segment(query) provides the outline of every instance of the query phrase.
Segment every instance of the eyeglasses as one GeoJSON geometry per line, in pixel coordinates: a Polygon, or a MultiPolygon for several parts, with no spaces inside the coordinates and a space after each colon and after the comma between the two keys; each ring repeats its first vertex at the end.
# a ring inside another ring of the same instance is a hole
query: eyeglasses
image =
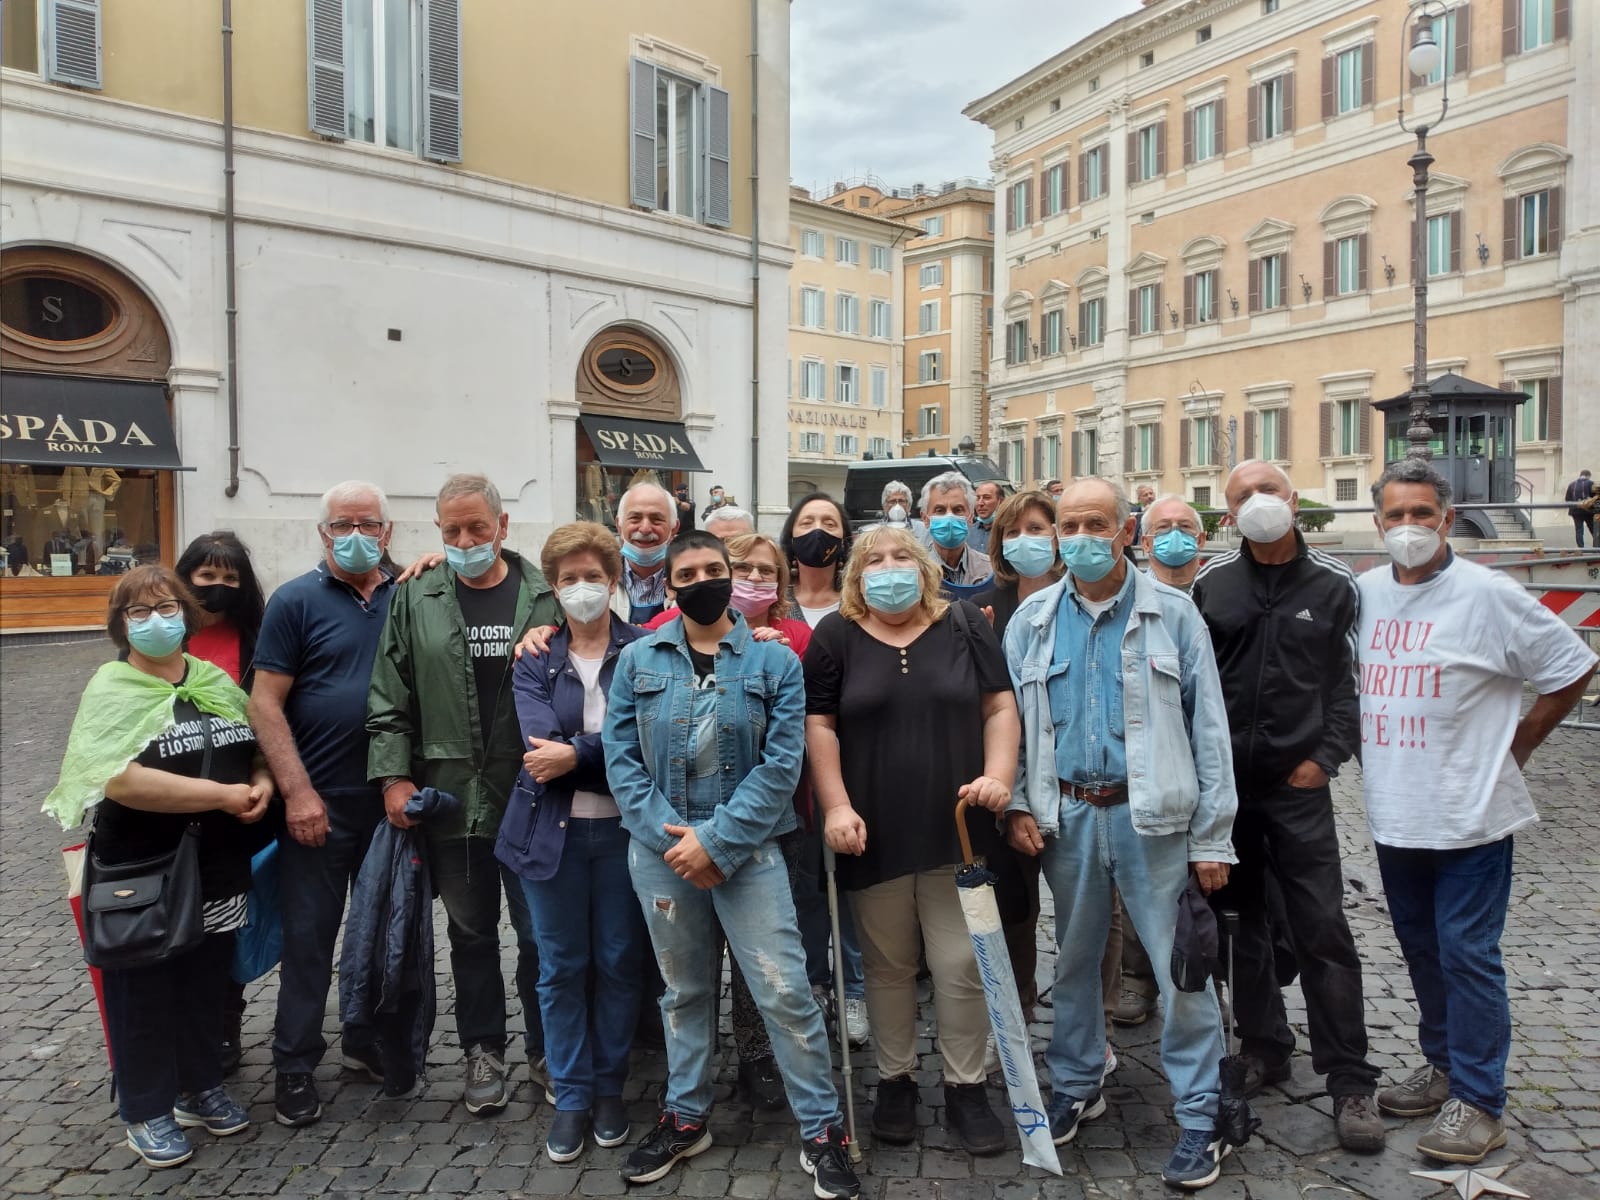
{"type": "Polygon", "coordinates": [[[348,536],[351,532],[358,529],[364,535],[371,537],[377,537],[384,530],[384,523],[376,520],[365,520],[358,522],[343,519],[326,522],[325,527],[329,533],[336,537],[348,536]]]}
{"type": "Polygon", "coordinates": [[[737,579],[768,579],[776,582],[779,576],[777,565],[757,564],[741,561],[732,561],[731,566],[732,576],[737,579]]]}
{"type": "Polygon", "coordinates": [[[123,607],[122,612],[129,621],[140,622],[147,620],[154,612],[167,619],[176,616],[183,610],[181,605],[176,599],[165,599],[153,606],[142,604],[131,604],[123,607]]]}

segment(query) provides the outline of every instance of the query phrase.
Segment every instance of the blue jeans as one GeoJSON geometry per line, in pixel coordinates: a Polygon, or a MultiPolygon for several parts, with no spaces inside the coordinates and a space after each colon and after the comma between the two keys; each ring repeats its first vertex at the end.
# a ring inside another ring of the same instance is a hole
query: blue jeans
{"type": "Polygon", "coordinates": [[[1375,847],[1394,928],[1407,964],[1419,1008],[1419,1041],[1429,1064],[1450,1074],[1450,1094],[1499,1118],[1505,1104],[1504,1073],[1510,1045],[1511,1018],[1500,944],[1508,907],[1513,862],[1513,839],[1509,836],[1487,845],[1461,850],[1402,849],[1379,844],[1375,847]]]}
{"type": "Polygon", "coordinates": [[[570,820],[557,874],[545,881],[521,880],[540,953],[539,999],[548,1069],[558,1110],[589,1111],[597,1097],[619,1097],[628,1074],[629,1054],[641,997],[640,962],[644,940],[642,920],[629,875],[627,860],[629,839],[618,818],[570,820]]]}
{"type": "Polygon", "coordinates": [[[1134,831],[1127,803],[1106,809],[1063,797],[1059,835],[1046,838],[1042,870],[1055,900],[1058,955],[1053,993],[1054,1033],[1045,1057],[1054,1093],[1078,1101],[1098,1092],[1104,1068],[1106,1040],[1100,968],[1111,920],[1111,883],[1118,887],[1126,914],[1153,963],[1165,1015],[1161,1056],[1174,1098],[1177,1123],[1186,1129],[1213,1129],[1220,1085],[1218,1063],[1224,1051],[1218,1002],[1210,982],[1202,993],[1179,992],[1173,985],[1169,968],[1179,899],[1189,876],[1186,834],[1144,836],[1134,831]]]}
{"type": "Polygon", "coordinates": [[[526,1028],[525,1045],[530,1063],[546,1055],[537,991],[540,970],[538,949],[521,880],[496,859],[491,838],[428,839],[434,885],[445,909],[456,998],[456,1023],[459,1040],[464,1050],[480,1043],[501,1054],[507,1045],[507,1011],[505,987],[500,962],[500,903],[502,892],[518,948],[515,978],[526,1028]]]}
{"type": "Polygon", "coordinates": [[[784,859],[775,839],[769,839],[724,883],[704,891],[678,877],[658,855],[634,841],[629,848],[629,869],[666,989],[660,1002],[667,1043],[669,1076],[665,1107],[684,1121],[698,1123],[709,1117],[713,1098],[713,1063],[718,993],[715,985],[713,919],[721,924],[731,953],[740,964],[767,1029],[788,1097],[805,1138],[817,1138],[840,1119],[823,1016],[810,991],[784,859]]]}

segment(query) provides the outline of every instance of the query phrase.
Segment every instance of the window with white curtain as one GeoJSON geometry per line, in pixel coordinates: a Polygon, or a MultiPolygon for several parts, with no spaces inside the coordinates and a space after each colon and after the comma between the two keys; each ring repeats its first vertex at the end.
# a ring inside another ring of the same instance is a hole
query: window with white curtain
{"type": "Polygon", "coordinates": [[[416,150],[416,81],[419,75],[413,0],[345,0],[347,70],[345,80],[348,136],[353,140],[408,151],[416,150]]]}

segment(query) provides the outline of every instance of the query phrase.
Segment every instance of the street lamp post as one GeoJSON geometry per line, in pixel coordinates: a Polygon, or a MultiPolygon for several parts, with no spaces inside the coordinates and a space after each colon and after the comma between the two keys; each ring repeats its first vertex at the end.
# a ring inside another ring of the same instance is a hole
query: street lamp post
{"type": "Polygon", "coordinates": [[[1416,149],[1407,162],[1413,172],[1415,214],[1412,244],[1412,269],[1414,300],[1413,382],[1410,397],[1410,424],[1406,434],[1409,442],[1408,457],[1431,458],[1432,427],[1430,422],[1431,388],[1427,375],[1427,222],[1426,199],[1429,182],[1429,168],[1435,160],[1426,147],[1427,134],[1443,122],[1448,106],[1448,71],[1442,73],[1439,112],[1431,121],[1407,123],[1405,104],[1408,84],[1415,98],[1417,77],[1427,79],[1440,66],[1443,52],[1435,36],[1435,22],[1447,12],[1442,0],[1411,0],[1402,30],[1402,43],[1411,43],[1402,58],[1398,118],[1401,129],[1416,136],[1416,149]]]}

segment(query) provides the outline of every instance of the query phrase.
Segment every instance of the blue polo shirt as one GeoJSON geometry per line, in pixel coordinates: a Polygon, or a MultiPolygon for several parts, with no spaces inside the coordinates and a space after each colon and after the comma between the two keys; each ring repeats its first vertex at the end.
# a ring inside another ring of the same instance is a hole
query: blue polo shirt
{"type": "Polygon", "coordinates": [[[1047,683],[1056,742],[1057,776],[1069,782],[1094,786],[1127,782],[1122,684],[1122,641],[1133,602],[1133,568],[1129,567],[1123,584],[1110,606],[1096,615],[1085,606],[1070,574],[1062,591],[1055,624],[1055,644],[1047,683]]]}
{"type": "Polygon", "coordinates": [[[366,711],[372,668],[394,587],[393,577],[386,577],[368,601],[321,563],[313,570],[280,586],[267,605],[256,649],[256,668],[294,677],[285,707],[287,722],[312,785],[324,799],[373,791],[367,779],[368,735],[366,729],[366,711]]]}

